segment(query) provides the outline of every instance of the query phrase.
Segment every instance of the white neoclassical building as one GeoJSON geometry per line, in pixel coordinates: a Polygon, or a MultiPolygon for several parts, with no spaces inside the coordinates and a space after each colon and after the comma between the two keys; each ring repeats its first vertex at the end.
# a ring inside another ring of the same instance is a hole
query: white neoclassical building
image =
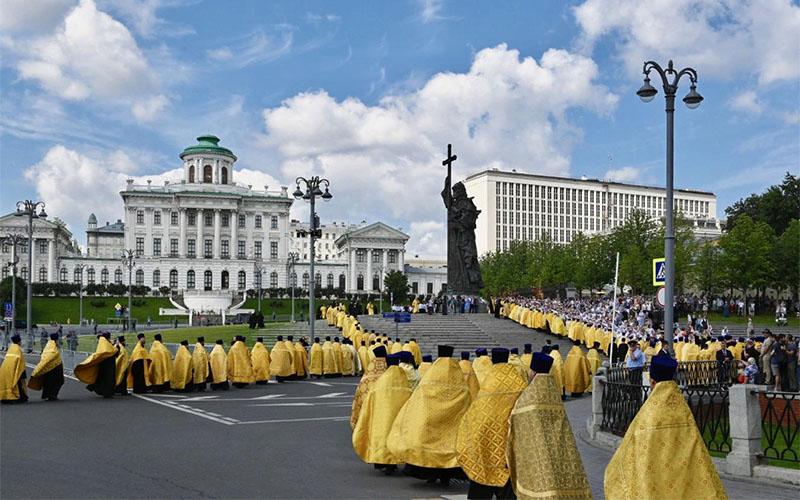
{"type": "MultiPolygon", "coordinates": [[[[14,259],[14,247],[8,236],[17,235],[20,239],[16,246],[17,263],[17,275],[27,281],[30,275],[34,282],[56,282],[60,274],[58,264],[61,258],[81,255],[77,242],[72,237],[72,233],[67,229],[66,224],[57,218],[48,219],[38,218],[33,220],[33,245],[28,245],[28,217],[18,217],[13,213],[0,217],[0,238],[2,242],[0,246],[0,266],[3,279],[11,275],[12,271],[10,264],[14,259]],[[33,268],[29,269],[30,253],[33,258],[33,268]]],[[[61,276],[66,277],[62,272],[61,276]]]]}

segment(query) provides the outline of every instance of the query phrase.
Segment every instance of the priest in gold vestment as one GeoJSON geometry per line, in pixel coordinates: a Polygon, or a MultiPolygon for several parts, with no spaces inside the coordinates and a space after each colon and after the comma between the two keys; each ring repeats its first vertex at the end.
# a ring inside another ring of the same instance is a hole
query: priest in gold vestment
{"type": "Polygon", "coordinates": [[[106,398],[112,398],[115,390],[116,371],[115,358],[117,351],[117,347],[113,346],[109,341],[110,335],[109,331],[98,335],[98,342],[95,353],[94,353],[75,368],[74,374],[77,379],[87,384],[87,389],[106,398]]]}
{"type": "Polygon", "coordinates": [[[247,349],[244,336],[236,335],[236,341],[229,350],[228,355],[228,378],[234,387],[243,388],[255,381],[252,364],[251,363],[250,354],[247,349]]]}
{"type": "Polygon", "coordinates": [[[453,347],[442,345],[437,347],[439,356],[401,410],[393,424],[388,440],[389,451],[406,465],[404,472],[415,477],[430,480],[439,480],[444,484],[448,484],[451,478],[463,478],[463,473],[460,469],[455,445],[459,422],[471,403],[472,399],[458,362],[452,358],[453,347]]]}
{"type": "Polygon", "coordinates": [[[579,341],[575,339],[573,346],[567,355],[566,361],[564,365],[565,377],[564,382],[565,390],[570,392],[574,396],[580,395],[585,392],[590,388],[591,380],[591,367],[588,360],[583,352],[579,341]]]}
{"type": "Polygon", "coordinates": [[[673,380],[678,362],[666,356],[654,356],[650,365],[651,393],[629,426],[621,444],[607,466],[604,479],[605,497],[610,500],[642,500],[670,498],[681,499],[727,500],[726,493],[700,433],[692,413],[680,389],[673,380]]]}
{"type": "Polygon", "coordinates": [[[193,386],[197,391],[205,391],[206,385],[210,370],[209,367],[209,357],[204,344],[205,340],[203,336],[198,337],[192,354],[193,386]]]}
{"type": "Polygon", "coordinates": [[[551,369],[551,374],[553,377],[562,400],[565,399],[564,387],[565,385],[565,369],[563,359],[559,351],[559,344],[553,344],[549,350],[549,355],[555,360],[551,369]]]}
{"type": "Polygon", "coordinates": [[[361,379],[355,393],[351,410],[351,416],[350,421],[351,429],[355,429],[359,418],[361,409],[366,398],[373,386],[381,375],[385,372],[387,367],[385,359],[387,355],[385,347],[379,346],[373,350],[375,358],[369,365],[361,379]]]}
{"type": "Polygon", "coordinates": [[[152,362],[150,366],[150,372],[149,374],[152,392],[162,392],[170,388],[170,380],[172,369],[172,357],[171,353],[162,343],[162,338],[161,334],[155,334],[153,343],[151,345],[149,356],[152,362]]]}
{"type": "Polygon", "coordinates": [[[323,355],[322,348],[319,337],[315,337],[315,338],[310,350],[310,355],[309,372],[312,378],[321,378],[323,375],[323,355]]]}
{"type": "Polygon", "coordinates": [[[517,399],[527,385],[527,378],[521,378],[516,367],[508,362],[510,350],[503,348],[493,348],[492,353],[492,366],[485,378],[477,397],[472,403],[462,419],[458,428],[456,446],[459,464],[470,480],[468,498],[491,498],[493,494],[500,498],[507,498],[511,487],[505,454],[508,431],[508,418],[517,399]]]}
{"type": "Polygon", "coordinates": [[[20,335],[12,335],[11,341],[0,368],[0,400],[3,404],[16,403],[22,403],[28,400],[25,383],[26,373],[26,366],[24,356],[20,347],[21,339],[20,335]]]}
{"type": "Polygon", "coordinates": [[[461,361],[459,361],[459,365],[461,368],[471,396],[473,400],[477,397],[480,387],[476,376],[470,361],[470,351],[461,351],[461,361]]]}
{"type": "Polygon", "coordinates": [[[592,496],[586,474],[565,409],[550,371],[554,359],[545,353],[534,353],[529,367],[534,378],[517,400],[509,419],[509,436],[506,453],[513,489],[518,500],[591,500],[592,496]]]}
{"type": "Polygon", "coordinates": [[[483,380],[492,366],[491,358],[489,358],[487,349],[483,348],[479,348],[475,350],[476,358],[472,365],[480,386],[483,382],[483,380]]]}
{"type": "Polygon", "coordinates": [[[116,346],[118,350],[115,360],[115,394],[122,395],[128,395],[127,385],[129,366],[129,359],[130,357],[126,347],[126,343],[124,335],[117,336],[116,346]]]}
{"type": "Polygon", "coordinates": [[[228,358],[224,348],[222,339],[218,339],[212,351],[209,355],[209,359],[211,386],[211,390],[229,390],[228,375],[228,358]]]}
{"type": "Polygon", "coordinates": [[[270,354],[270,368],[271,374],[275,376],[278,382],[282,383],[290,377],[294,375],[293,365],[294,353],[288,350],[282,335],[278,335],[276,341],[270,354]]]}
{"type": "Polygon", "coordinates": [[[170,388],[175,391],[182,392],[190,392],[194,390],[193,385],[193,369],[192,356],[188,349],[188,340],[182,340],[179,345],[172,367],[172,372],[170,376],[170,388]]]}
{"type": "Polygon", "coordinates": [[[251,362],[253,369],[254,380],[257,385],[262,385],[267,384],[270,378],[270,359],[269,352],[263,343],[263,337],[257,337],[256,341],[250,353],[251,362]]]}
{"type": "Polygon", "coordinates": [[[146,341],[144,333],[137,334],[137,342],[131,355],[127,386],[133,389],[133,393],[138,394],[146,393],[150,389],[149,372],[151,360],[148,353],[144,346],[146,341]]]}
{"type": "Polygon", "coordinates": [[[63,366],[61,355],[57,342],[59,337],[59,333],[52,333],[41,355],[40,361],[37,365],[32,373],[28,382],[28,388],[42,391],[41,398],[53,401],[58,399],[58,394],[61,387],[64,383],[63,366]]]}

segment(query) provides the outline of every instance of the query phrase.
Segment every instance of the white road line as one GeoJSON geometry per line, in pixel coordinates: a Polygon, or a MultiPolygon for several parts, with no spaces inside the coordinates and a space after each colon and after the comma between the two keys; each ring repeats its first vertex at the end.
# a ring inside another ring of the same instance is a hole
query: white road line
{"type": "MultiPolygon", "coordinates": [[[[161,397],[180,398],[186,398],[188,397],[186,396],[174,394],[151,393],[149,396],[152,397],[161,397]]],[[[192,398],[187,398],[189,399],[191,399],[192,398]]]]}
{"type": "Polygon", "coordinates": [[[270,394],[272,395],[268,395],[251,398],[253,400],[264,400],[278,398],[285,396],[285,394],[270,394]]]}
{"type": "MultiPolygon", "coordinates": [[[[354,395],[339,393],[343,395],[325,396],[307,396],[285,397],[282,396],[274,398],[267,398],[262,396],[253,398],[231,398],[209,399],[197,399],[191,401],[198,403],[231,402],[255,401],[268,399],[293,400],[317,400],[322,398],[329,399],[347,398],[352,399],[354,395]]],[[[188,400],[180,400],[181,403],[190,401],[188,400]]]]}
{"type": "Polygon", "coordinates": [[[228,420],[211,416],[202,411],[198,411],[189,407],[182,408],[168,402],[150,398],[139,394],[131,394],[134,396],[149,402],[160,405],[207,419],[210,420],[227,425],[235,425],[236,422],[232,422],[228,420]]]}
{"type": "Polygon", "coordinates": [[[253,407],[275,407],[298,406],[316,406],[312,403],[294,402],[292,403],[282,403],[262,404],[246,405],[253,407]]]}
{"type": "Polygon", "coordinates": [[[337,393],[331,393],[323,395],[317,396],[317,398],[332,398],[341,397],[347,393],[339,392],[335,392],[337,393]]]}
{"type": "Polygon", "coordinates": [[[311,421],[321,421],[325,420],[340,421],[349,420],[351,416],[344,416],[340,417],[321,417],[311,418],[289,419],[264,420],[258,421],[246,421],[238,422],[239,425],[250,424],[282,423],[304,422],[311,421]]]}
{"type": "Polygon", "coordinates": [[[183,400],[182,399],[183,402],[194,401],[201,401],[219,398],[221,396],[214,395],[212,396],[202,396],[190,397],[183,400]]]}
{"type": "Polygon", "coordinates": [[[331,384],[323,382],[311,382],[312,384],[320,386],[329,387],[331,386],[331,384]]]}

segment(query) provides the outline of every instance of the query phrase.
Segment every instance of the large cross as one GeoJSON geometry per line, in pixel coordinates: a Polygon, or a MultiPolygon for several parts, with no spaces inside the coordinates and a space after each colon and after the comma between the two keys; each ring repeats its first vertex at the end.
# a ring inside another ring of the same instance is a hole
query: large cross
{"type": "Polygon", "coordinates": [[[448,200],[452,199],[451,198],[451,168],[452,164],[457,158],[457,156],[452,154],[452,145],[448,143],[447,150],[447,157],[442,163],[443,166],[447,166],[447,181],[448,200]]]}

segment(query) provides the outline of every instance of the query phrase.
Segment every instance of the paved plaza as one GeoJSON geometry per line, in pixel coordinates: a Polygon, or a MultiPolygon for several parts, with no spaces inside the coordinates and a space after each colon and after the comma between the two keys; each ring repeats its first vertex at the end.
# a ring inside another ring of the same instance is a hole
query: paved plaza
{"type": "MultiPolygon", "coordinates": [[[[388,477],[362,462],[353,451],[349,424],[350,406],[357,382],[357,378],[294,382],[214,392],[117,397],[108,401],[91,394],[76,380],[68,378],[57,402],[40,401],[36,392],[28,404],[0,407],[0,498],[466,498],[467,482],[454,482],[448,487],[432,485],[398,474],[388,477]]],[[[612,453],[585,441],[585,422],[590,412],[591,398],[567,399],[566,406],[595,498],[603,498],[603,473],[612,453]]],[[[795,499],[798,491],[760,483],[723,479],[730,498],[753,499],[795,499]]],[[[34,364],[37,358],[30,356],[27,363],[34,364]]]]}

